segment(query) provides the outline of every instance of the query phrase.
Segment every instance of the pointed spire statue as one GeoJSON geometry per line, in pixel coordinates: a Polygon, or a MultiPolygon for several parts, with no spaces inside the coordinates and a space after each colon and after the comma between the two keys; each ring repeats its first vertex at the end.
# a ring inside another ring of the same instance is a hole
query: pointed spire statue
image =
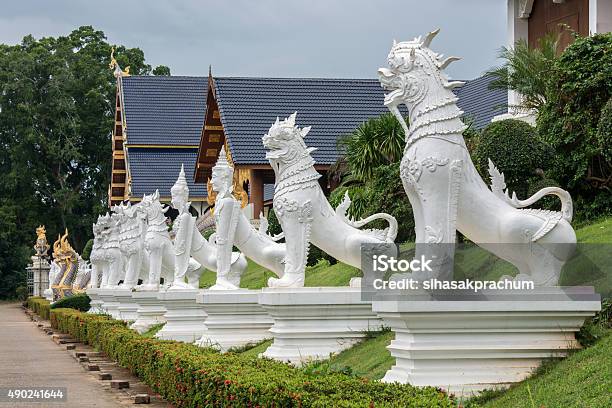
{"type": "Polygon", "coordinates": [[[171,195],[180,195],[186,198],[189,196],[189,189],[185,175],[184,166],[182,163],[180,172],[177,180],[171,189],[171,195]]]}

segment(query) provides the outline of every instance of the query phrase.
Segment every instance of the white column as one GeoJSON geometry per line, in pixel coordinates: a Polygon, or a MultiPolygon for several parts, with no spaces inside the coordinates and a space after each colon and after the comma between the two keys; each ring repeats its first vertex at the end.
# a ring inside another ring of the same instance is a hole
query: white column
{"type": "Polygon", "coordinates": [[[612,31],[612,2],[608,0],[589,0],[589,34],[604,33],[612,31]]]}

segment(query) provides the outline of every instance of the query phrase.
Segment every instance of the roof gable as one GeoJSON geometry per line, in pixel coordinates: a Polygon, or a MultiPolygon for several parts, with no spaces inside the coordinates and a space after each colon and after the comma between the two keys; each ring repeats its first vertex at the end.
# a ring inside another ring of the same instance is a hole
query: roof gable
{"type": "MultiPolygon", "coordinates": [[[[350,133],[366,120],[388,112],[384,104],[384,92],[377,79],[330,79],[215,77],[215,94],[224,131],[235,163],[244,165],[255,164],[267,164],[261,139],[278,116],[284,118],[294,112],[298,112],[296,123],[300,126],[313,126],[304,140],[308,146],[317,148],[312,155],[317,164],[332,164],[337,160],[339,153],[337,143],[339,138],[350,133]]],[[[507,92],[487,89],[490,78],[483,77],[470,81],[457,91],[459,107],[473,120],[476,128],[484,127],[496,115],[506,110],[495,106],[507,103],[507,92]]]]}
{"type": "Polygon", "coordinates": [[[127,125],[127,145],[133,145],[198,146],[204,119],[208,81],[206,77],[166,76],[129,76],[122,78],[124,111],[127,125]]]}

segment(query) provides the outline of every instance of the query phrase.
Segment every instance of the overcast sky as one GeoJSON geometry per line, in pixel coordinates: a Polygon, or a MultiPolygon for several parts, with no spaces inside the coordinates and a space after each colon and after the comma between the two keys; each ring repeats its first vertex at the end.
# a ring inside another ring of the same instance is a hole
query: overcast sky
{"type": "Polygon", "coordinates": [[[506,0],[256,0],[168,0],[88,1],[80,0],[19,0],[2,2],[0,16],[0,43],[18,44],[24,35],[32,34],[36,37],[63,35],[82,25],[91,25],[105,32],[110,42],[143,49],[149,65],[169,65],[173,75],[207,75],[209,63],[217,76],[325,77],[374,78],[378,67],[383,66],[393,39],[407,40],[439,27],[441,32],[431,45],[433,49],[446,55],[463,56],[447,70],[453,78],[472,79],[498,63],[496,57],[498,50],[506,41],[506,0]]]}

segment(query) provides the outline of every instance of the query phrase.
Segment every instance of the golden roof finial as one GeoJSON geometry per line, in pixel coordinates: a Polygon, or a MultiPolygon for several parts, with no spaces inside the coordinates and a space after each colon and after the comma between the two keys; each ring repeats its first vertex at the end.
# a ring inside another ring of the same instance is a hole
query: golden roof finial
{"type": "Polygon", "coordinates": [[[113,46],[111,49],[111,54],[110,58],[109,69],[115,69],[116,66],[118,66],[118,64],[114,56],[115,49],[113,46]]]}
{"type": "Polygon", "coordinates": [[[114,56],[115,51],[115,47],[112,47],[111,50],[111,57],[110,55],[111,60],[109,64],[109,68],[114,71],[115,76],[130,76],[130,66],[127,66],[125,70],[121,70],[121,69],[117,61],[114,56]]]}

